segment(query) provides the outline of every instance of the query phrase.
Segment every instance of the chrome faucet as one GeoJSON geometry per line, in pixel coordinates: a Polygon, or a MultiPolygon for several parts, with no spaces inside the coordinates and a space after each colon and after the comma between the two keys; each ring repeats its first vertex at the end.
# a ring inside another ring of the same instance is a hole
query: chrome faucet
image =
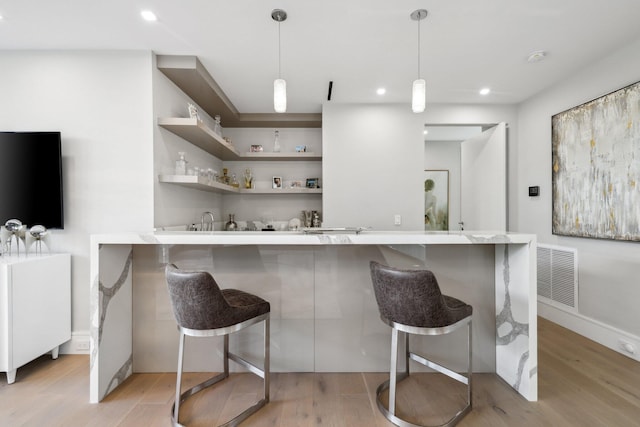
{"type": "Polygon", "coordinates": [[[208,211],[202,213],[201,218],[201,225],[200,230],[203,231],[214,231],[214,216],[212,212],[208,211]],[[206,229],[205,226],[205,217],[209,215],[210,221],[206,223],[206,229]]]}

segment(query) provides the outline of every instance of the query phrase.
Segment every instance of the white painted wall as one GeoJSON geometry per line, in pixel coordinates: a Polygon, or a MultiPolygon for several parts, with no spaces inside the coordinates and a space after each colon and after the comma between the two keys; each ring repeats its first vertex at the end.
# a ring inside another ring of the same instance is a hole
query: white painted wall
{"type": "MultiPolygon", "coordinates": [[[[544,243],[577,248],[579,260],[579,313],[589,321],[593,320],[640,337],[640,312],[637,305],[640,300],[640,282],[637,275],[640,270],[640,245],[635,243],[555,236],[551,234],[552,202],[551,143],[551,116],[557,113],[640,80],[640,40],[624,47],[607,57],[520,105],[518,114],[519,128],[519,152],[517,158],[517,185],[519,189],[515,203],[519,207],[514,224],[517,231],[537,233],[539,243],[544,243]],[[533,185],[540,185],[540,197],[528,198],[526,188],[533,185]]],[[[587,325],[581,332],[588,334],[593,328],[587,325]]]]}
{"type": "Polygon", "coordinates": [[[328,104],[323,106],[323,178],[325,190],[323,196],[324,225],[331,227],[356,226],[368,226],[378,230],[418,230],[424,227],[423,171],[424,147],[423,139],[424,115],[412,113],[409,105],[385,104],[328,104]],[[395,214],[402,215],[402,225],[394,225],[395,214]]]}
{"type": "MultiPolygon", "coordinates": [[[[459,172],[460,165],[453,165],[451,158],[455,154],[447,154],[445,158],[430,158],[425,154],[423,128],[424,124],[492,124],[503,122],[508,123],[507,136],[508,163],[515,164],[516,154],[517,111],[515,106],[503,105],[481,105],[429,104],[424,114],[413,114],[408,105],[371,104],[336,104],[326,103],[323,110],[323,136],[324,156],[323,161],[325,226],[372,226],[379,230],[424,230],[423,208],[424,192],[422,173],[426,165],[435,166],[446,163],[459,172]],[[403,226],[394,226],[393,214],[402,214],[403,226]]],[[[516,168],[509,166],[509,182],[516,178],[516,168]]],[[[516,188],[508,185],[509,198],[515,199],[516,188]]],[[[450,216],[450,223],[455,225],[460,217],[454,210],[454,216],[450,216]]],[[[517,212],[516,206],[509,205],[510,214],[517,212]]],[[[453,208],[459,210],[459,204],[453,208]]]]}
{"type": "Polygon", "coordinates": [[[72,330],[74,334],[88,334],[89,322],[89,238],[92,233],[120,232],[124,230],[150,230],[153,225],[152,148],[151,53],[135,51],[1,51],[0,56],[0,129],[4,131],[61,131],[62,141],[65,229],[52,231],[52,251],[72,253],[72,330]]]}

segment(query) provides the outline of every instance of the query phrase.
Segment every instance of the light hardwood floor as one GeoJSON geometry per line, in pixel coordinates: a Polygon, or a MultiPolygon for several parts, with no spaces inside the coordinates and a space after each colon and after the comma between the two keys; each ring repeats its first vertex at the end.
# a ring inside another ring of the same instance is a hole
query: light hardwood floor
{"type": "MultiPolygon", "coordinates": [[[[543,319],[539,319],[539,402],[527,402],[494,374],[474,374],[474,409],[460,422],[459,426],[640,426],[640,364],[543,319]]],[[[100,404],[88,404],[88,356],[62,355],[57,361],[44,356],[18,370],[16,383],[7,386],[5,374],[0,379],[0,426],[170,426],[169,413],[173,398],[175,374],[135,374],[100,404]]],[[[245,422],[242,426],[349,426],[377,427],[392,426],[378,412],[375,402],[375,387],[388,376],[383,373],[328,374],[324,373],[272,374],[271,403],[245,422]]],[[[251,374],[236,374],[228,382],[202,393],[183,406],[181,421],[190,426],[216,425],[231,418],[242,408],[255,400],[260,381],[251,374]]],[[[444,417],[436,415],[452,413],[463,402],[464,386],[445,381],[436,374],[417,375],[399,391],[398,402],[404,408],[404,414],[415,421],[433,424],[443,422],[444,417]]],[[[186,379],[191,385],[202,379],[203,374],[187,374],[186,379]]]]}

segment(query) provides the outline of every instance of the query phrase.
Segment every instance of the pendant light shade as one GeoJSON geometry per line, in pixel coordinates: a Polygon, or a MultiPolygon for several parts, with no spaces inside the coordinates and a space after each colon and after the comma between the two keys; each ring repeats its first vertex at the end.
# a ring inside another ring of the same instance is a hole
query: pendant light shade
{"type": "Polygon", "coordinates": [[[426,83],[424,79],[418,79],[413,82],[412,95],[412,111],[415,113],[419,113],[424,112],[426,104],[426,83]]]}
{"type": "Polygon", "coordinates": [[[280,25],[287,17],[286,11],[279,9],[274,9],[271,14],[272,19],[278,23],[278,77],[274,82],[274,108],[275,112],[280,113],[286,112],[287,103],[286,96],[286,81],[281,78],[281,58],[280,35],[280,25]]]}
{"type": "Polygon", "coordinates": [[[286,112],[287,101],[286,96],[286,80],[279,78],[274,81],[274,108],[277,113],[282,113],[286,112]]]}
{"type": "Polygon", "coordinates": [[[426,105],[426,81],[420,77],[420,21],[426,18],[428,13],[426,9],[418,9],[411,13],[410,18],[418,22],[418,44],[417,42],[418,50],[418,78],[413,82],[412,93],[412,111],[415,113],[420,113],[424,112],[426,105]]]}

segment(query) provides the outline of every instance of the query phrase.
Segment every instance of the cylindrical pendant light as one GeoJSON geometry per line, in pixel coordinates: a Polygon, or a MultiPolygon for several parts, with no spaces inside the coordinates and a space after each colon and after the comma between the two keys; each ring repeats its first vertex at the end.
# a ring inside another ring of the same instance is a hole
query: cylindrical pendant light
{"type": "Polygon", "coordinates": [[[276,112],[281,113],[286,112],[287,101],[286,96],[286,80],[279,78],[274,81],[274,108],[276,112]]]}
{"type": "Polygon", "coordinates": [[[412,111],[415,113],[419,113],[424,112],[426,105],[426,83],[424,79],[417,79],[413,82],[412,93],[412,111]]]}
{"type": "Polygon", "coordinates": [[[278,113],[282,113],[286,112],[287,101],[286,98],[286,81],[281,78],[281,58],[280,35],[280,25],[287,17],[286,11],[279,9],[274,9],[271,14],[272,19],[278,22],[278,77],[274,82],[274,110],[278,113]]]}
{"type": "Polygon", "coordinates": [[[410,18],[418,22],[418,78],[413,82],[412,93],[412,111],[415,113],[420,113],[424,112],[426,105],[426,81],[420,77],[420,21],[426,18],[428,13],[426,9],[418,9],[411,13],[410,18]]]}

